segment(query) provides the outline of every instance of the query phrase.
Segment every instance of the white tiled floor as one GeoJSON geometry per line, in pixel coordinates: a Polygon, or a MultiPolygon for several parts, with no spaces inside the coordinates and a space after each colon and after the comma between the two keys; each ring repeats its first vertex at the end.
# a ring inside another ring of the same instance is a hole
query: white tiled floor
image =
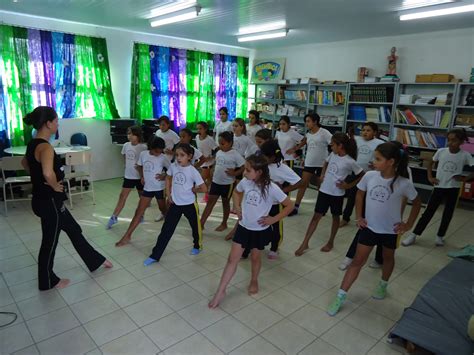
{"type": "MultiPolygon", "coordinates": [[[[204,234],[204,252],[197,256],[187,255],[191,247],[190,229],[184,217],[160,262],[145,269],[142,264],[155,242],[162,223],[152,222],[158,210],[155,204],[147,211],[146,222],[138,227],[131,245],[117,249],[114,244],[126,229],[137,203],[137,196],[133,193],[120,217],[120,223],[108,232],[104,227],[116,202],[121,182],[120,179],[96,183],[97,205],[92,205],[88,196],[83,200],[76,199],[73,214],[80,223],[89,241],[115,264],[112,270],[101,269],[93,274],[89,273],[65,235],[61,235],[56,255],[55,270],[59,276],[70,278],[72,284],[62,291],[38,292],[36,259],[41,237],[39,220],[33,215],[28,202],[11,206],[8,218],[0,216],[0,311],[18,312],[18,318],[14,324],[0,329],[0,353],[35,354],[224,354],[382,354],[403,353],[403,348],[386,343],[386,335],[425,282],[450,261],[445,252],[451,248],[465,246],[469,241],[472,210],[457,209],[444,248],[435,248],[433,243],[440,212],[415,246],[399,249],[387,299],[379,302],[370,298],[371,292],[380,276],[381,271],[365,268],[349,294],[347,303],[337,317],[329,317],[325,312],[328,303],[333,299],[343,275],[337,268],[355,232],[354,224],[339,230],[335,249],[329,253],[320,253],[319,248],[328,238],[330,219],[324,218],[311,243],[311,250],[299,258],[292,256],[303,236],[315,202],[316,192],[308,189],[300,215],[285,219],[285,237],[278,260],[263,259],[259,293],[251,298],[246,292],[250,271],[250,261],[242,261],[219,310],[209,311],[206,304],[216,288],[231,244],[223,240],[223,235],[213,231],[222,215],[218,206],[206,226],[204,234]]],[[[0,315],[0,325],[11,319],[0,315]]]]}

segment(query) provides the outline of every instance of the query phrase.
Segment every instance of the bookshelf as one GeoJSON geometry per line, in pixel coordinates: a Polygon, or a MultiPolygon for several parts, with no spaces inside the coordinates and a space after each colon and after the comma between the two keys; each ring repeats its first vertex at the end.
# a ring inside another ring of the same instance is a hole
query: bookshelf
{"type": "Polygon", "coordinates": [[[474,136],[474,106],[467,105],[467,98],[471,89],[474,93],[474,83],[459,83],[458,86],[456,96],[454,100],[454,108],[453,127],[460,127],[465,128],[470,137],[474,136]]]}
{"type": "Polygon", "coordinates": [[[336,83],[332,84],[310,84],[309,89],[309,103],[308,112],[316,112],[321,118],[321,125],[333,133],[337,131],[342,131],[344,126],[346,106],[348,100],[348,96],[347,92],[348,86],[346,83],[336,83]]]}

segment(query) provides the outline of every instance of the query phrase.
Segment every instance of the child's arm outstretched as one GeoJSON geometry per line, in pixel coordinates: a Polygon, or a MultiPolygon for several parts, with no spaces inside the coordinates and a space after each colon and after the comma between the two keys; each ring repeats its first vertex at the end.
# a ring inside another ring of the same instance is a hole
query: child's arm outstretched
{"type": "Polygon", "coordinates": [[[410,230],[413,226],[417,218],[421,208],[421,200],[419,196],[417,196],[412,202],[412,207],[407,222],[403,222],[397,223],[394,227],[395,234],[396,233],[403,233],[410,230]]]}
{"type": "Polygon", "coordinates": [[[269,226],[279,221],[290,214],[293,210],[294,206],[294,204],[289,197],[286,197],[286,199],[280,203],[285,207],[276,215],[272,217],[273,216],[265,216],[261,218],[260,217],[259,223],[260,225],[265,226],[269,226]]]}

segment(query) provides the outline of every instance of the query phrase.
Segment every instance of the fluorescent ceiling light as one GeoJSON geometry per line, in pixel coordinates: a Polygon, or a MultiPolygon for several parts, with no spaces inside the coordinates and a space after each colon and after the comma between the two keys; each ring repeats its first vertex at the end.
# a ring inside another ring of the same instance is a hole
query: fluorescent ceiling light
{"type": "Polygon", "coordinates": [[[439,5],[453,2],[458,0],[404,0],[402,4],[398,9],[399,10],[406,10],[424,7],[436,5],[439,5]]]}
{"type": "Polygon", "coordinates": [[[196,6],[191,9],[184,10],[169,16],[163,16],[157,17],[153,19],[150,19],[150,24],[152,27],[156,27],[172,23],[179,22],[195,18],[197,17],[200,11],[200,7],[196,6]]]}
{"type": "Polygon", "coordinates": [[[281,29],[285,29],[286,27],[286,22],[284,21],[278,21],[276,22],[268,23],[263,25],[251,26],[239,28],[239,30],[238,35],[242,35],[254,33],[263,32],[281,29]]]}
{"type": "Polygon", "coordinates": [[[193,0],[188,0],[186,1],[181,1],[162,6],[152,9],[147,17],[148,19],[156,17],[165,15],[171,13],[183,10],[197,5],[197,1],[193,0]]]}
{"type": "Polygon", "coordinates": [[[419,19],[438,16],[443,16],[447,15],[463,13],[468,12],[474,12],[474,5],[464,5],[466,6],[461,6],[445,8],[441,9],[418,12],[402,15],[400,16],[400,20],[403,21],[410,20],[419,19]]]}
{"type": "Polygon", "coordinates": [[[246,36],[240,37],[238,37],[238,42],[244,42],[260,40],[267,39],[278,38],[287,36],[288,30],[289,29],[282,29],[284,30],[273,31],[265,33],[254,34],[246,36]]]}

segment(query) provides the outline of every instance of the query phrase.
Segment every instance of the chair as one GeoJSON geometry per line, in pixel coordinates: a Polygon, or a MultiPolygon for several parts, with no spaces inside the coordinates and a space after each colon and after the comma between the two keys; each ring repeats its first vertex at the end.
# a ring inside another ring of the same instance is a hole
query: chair
{"type": "Polygon", "coordinates": [[[93,182],[91,178],[90,166],[91,162],[91,153],[88,151],[82,151],[78,152],[73,152],[67,153],[65,158],[66,162],[66,167],[69,171],[65,173],[65,181],[68,187],[68,192],[71,210],[73,207],[73,203],[72,196],[81,194],[81,199],[84,193],[92,193],[93,200],[93,204],[95,204],[95,195],[93,182]],[[80,192],[72,193],[70,181],[72,179],[80,180],[80,192]],[[85,178],[89,178],[90,184],[90,188],[88,191],[84,191],[83,180],[85,178]],[[80,166],[81,170],[76,170],[74,169],[80,166]]]}
{"type": "Polygon", "coordinates": [[[13,184],[22,183],[22,184],[31,183],[31,176],[15,176],[7,177],[5,173],[10,172],[24,171],[25,170],[21,163],[23,158],[24,157],[18,156],[13,156],[11,157],[3,157],[0,162],[1,172],[2,170],[3,186],[3,192],[5,211],[5,215],[7,215],[7,203],[14,201],[24,201],[31,200],[28,198],[23,198],[15,199],[13,192],[13,184]],[[7,184],[10,188],[11,199],[7,199],[7,184]]]}
{"type": "Polygon", "coordinates": [[[74,146],[75,145],[83,146],[87,146],[88,144],[86,135],[83,133],[76,133],[72,135],[70,139],[70,144],[74,146]]]}

